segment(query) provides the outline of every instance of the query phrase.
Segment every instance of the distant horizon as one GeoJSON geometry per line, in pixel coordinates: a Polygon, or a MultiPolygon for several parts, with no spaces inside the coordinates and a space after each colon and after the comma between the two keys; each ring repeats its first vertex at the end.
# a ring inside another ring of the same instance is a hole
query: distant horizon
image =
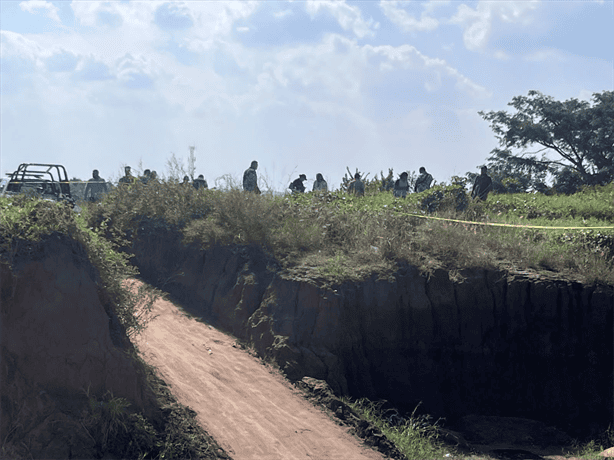
{"type": "Polygon", "coordinates": [[[614,89],[614,0],[560,2],[548,1],[427,0],[418,2],[388,0],[368,1],[176,1],[0,1],[0,171],[3,178],[23,162],[64,164],[70,176],[89,179],[94,168],[105,178],[119,178],[125,164],[167,174],[166,163],[173,153],[186,162],[191,144],[196,146],[196,174],[203,174],[210,185],[227,173],[237,181],[254,158],[272,189],[285,192],[289,182],[304,172],[312,182],[319,171],[333,188],[338,188],[347,167],[370,173],[416,171],[423,165],[438,183],[479,170],[498,143],[488,123],[477,112],[508,109],[512,98],[535,90],[559,100],[576,99],[591,101],[591,94],[614,89]]]}

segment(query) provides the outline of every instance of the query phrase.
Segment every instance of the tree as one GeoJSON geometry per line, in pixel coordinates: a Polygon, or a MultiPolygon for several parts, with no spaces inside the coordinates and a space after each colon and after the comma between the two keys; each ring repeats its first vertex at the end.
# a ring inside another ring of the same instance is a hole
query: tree
{"type": "Polygon", "coordinates": [[[538,189],[543,188],[547,173],[554,175],[555,184],[570,185],[563,182],[568,178],[590,185],[609,183],[614,177],[614,91],[606,91],[592,94],[593,104],[573,98],[562,102],[533,90],[528,92],[528,96],[515,96],[509,105],[515,108],[517,112],[511,115],[505,111],[477,112],[486,120],[490,122],[490,126],[498,140],[501,148],[492,149],[488,168],[517,179],[521,187],[538,189]],[[538,145],[537,151],[528,152],[526,147],[538,145]],[[553,159],[547,156],[546,153],[555,153],[559,157],[553,159]],[[515,155],[511,149],[522,149],[521,153],[515,155]]]}

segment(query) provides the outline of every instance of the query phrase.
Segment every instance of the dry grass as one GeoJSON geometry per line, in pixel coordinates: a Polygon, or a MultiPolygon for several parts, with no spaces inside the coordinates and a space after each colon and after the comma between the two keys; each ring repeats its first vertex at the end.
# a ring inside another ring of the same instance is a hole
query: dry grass
{"type": "Polygon", "coordinates": [[[271,194],[255,195],[236,189],[199,191],[171,182],[143,186],[139,184],[131,190],[115,190],[103,203],[86,208],[92,226],[107,225],[110,237],[130,239],[145,221],[157,220],[181,230],[187,242],[199,242],[203,248],[215,245],[260,245],[287,270],[303,270],[335,282],[345,279],[359,279],[377,272],[384,273],[395,270],[398,263],[408,263],[427,271],[437,267],[455,271],[466,268],[509,268],[550,272],[589,283],[614,284],[612,257],[614,232],[542,230],[525,228],[493,227],[431,219],[435,217],[480,222],[527,222],[528,216],[538,225],[611,225],[613,220],[603,220],[609,210],[598,204],[605,194],[609,200],[610,189],[588,192],[587,209],[581,208],[582,200],[577,197],[549,197],[494,195],[486,202],[469,202],[463,189],[458,186],[441,187],[419,194],[410,194],[407,199],[394,199],[390,193],[376,193],[360,198],[341,192],[276,196],[271,194]],[[549,198],[553,209],[547,209],[549,198]]]}

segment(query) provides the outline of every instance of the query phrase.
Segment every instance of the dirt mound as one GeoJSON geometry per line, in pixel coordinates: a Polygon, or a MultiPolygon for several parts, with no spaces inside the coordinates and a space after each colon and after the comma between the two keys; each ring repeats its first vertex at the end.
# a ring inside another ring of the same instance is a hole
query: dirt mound
{"type": "Polygon", "coordinates": [[[152,371],[138,358],[115,314],[96,271],[89,261],[83,246],[65,235],[54,234],[39,243],[24,243],[22,252],[0,258],[0,458],[110,458],[136,458],[145,452],[153,455],[163,449],[171,458],[229,458],[195,422],[189,411],[178,403],[163,382],[152,375],[152,371]]]}

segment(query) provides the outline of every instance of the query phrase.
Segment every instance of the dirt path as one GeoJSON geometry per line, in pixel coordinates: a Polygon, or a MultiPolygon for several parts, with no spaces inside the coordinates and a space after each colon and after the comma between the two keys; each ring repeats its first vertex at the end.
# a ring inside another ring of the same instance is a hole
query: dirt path
{"type": "Polygon", "coordinates": [[[136,341],[146,361],[156,367],[179,401],[197,412],[197,419],[202,426],[235,460],[312,459],[336,459],[340,460],[383,459],[381,454],[366,447],[302,397],[281,375],[262,365],[260,361],[235,346],[234,339],[207,325],[187,316],[170,301],[157,300],[153,313],[158,316],[136,341]]]}

